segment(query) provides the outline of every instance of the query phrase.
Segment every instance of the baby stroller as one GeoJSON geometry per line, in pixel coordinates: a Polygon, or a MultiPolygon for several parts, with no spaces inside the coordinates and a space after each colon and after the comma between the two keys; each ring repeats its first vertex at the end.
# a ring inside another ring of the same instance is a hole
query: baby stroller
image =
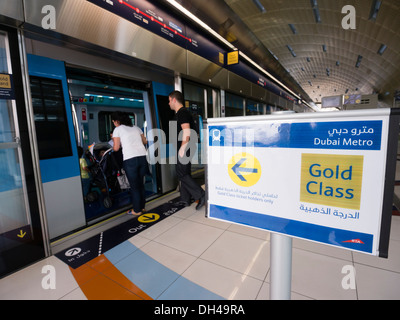
{"type": "MultiPolygon", "coordinates": [[[[97,144],[93,143],[86,152],[86,156],[89,160],[91,164],[90,168],[92,176],[92,185],[105,192],[103,203],[104,207],[108,209],[112,206],[113,202],[110,194],[114,189],[117,183],[116,174],[118,170],[115,166],[112,156],[113,150],[111,146],[107,143],[99,143],[97,144]]],[[[97,192],[91,192],[88,196],[89,201],[96,201],[98,196],[97,192]]]]}

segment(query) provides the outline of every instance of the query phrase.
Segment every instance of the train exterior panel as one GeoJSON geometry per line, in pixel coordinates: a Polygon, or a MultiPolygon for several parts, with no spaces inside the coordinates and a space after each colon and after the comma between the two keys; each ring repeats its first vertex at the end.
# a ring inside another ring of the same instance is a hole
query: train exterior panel
{"type": "Polygon", "coordinates": [[[49,234],[50,238],[55,238],[85,225],[83,202],[77,147],[74,131],[70,101],[66,78],[64,62],[28,54],[28,68],[31,79],[31,89],[39,149],[41,178],[43,185],[49,234]],[[57,88],[56,83],[62,85],[57,88]],[[60,96],[54,98],[53,94],[60,96]]]}

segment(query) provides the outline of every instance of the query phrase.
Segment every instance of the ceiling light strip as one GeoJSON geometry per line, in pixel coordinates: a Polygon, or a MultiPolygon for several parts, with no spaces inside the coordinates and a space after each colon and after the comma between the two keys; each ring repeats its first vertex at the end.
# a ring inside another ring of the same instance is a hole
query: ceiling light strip
{"type": "Polygon", "coordinates": [[[253,0],[253,2],[261,13],[266,13],[266,10],[259,0],[253,0]]]}
{"type": "Polygon", "coordinates": [[[387,48],[388,47],[384,44],[383,43],[378,51],[378,54],[383,55],[384,51],[385,52],[387,48]]]}
{"type": "Polygon", "coordinates": [[[233,50],[237,50],[238,49],[234,46],[228,41],[218,33],[216,32],[210,27],[201,20],[199,19],[189,11],[181,5],[175,1],[173,0],[166,0],[166,1],[177,9],[182,13],[199,25],[204,29],[210,33],[220,41],[222,42],[231,49],[233,50]]]}
{"type": "MultiPolygon", "coordinates": [[[[244,58],[246,60],[256,68],[274,81],[280,86],[286,90],[290,93],[295,97],[300,100],[301,98],[285,85],[278,80],[269,73],[264,69],[262,68],[252,60],[246,55],[243,52],[239,51],[240,56],[244,58]]],[[[307,102],[306,104],[308,105],[307,102]]]]}
{"type": "Polygon", "coordinates": [[[371,9],[369,17],[369,20],[374,21],[376,21],[382,2],[381,0],[374,0],[372,3],[371,9]]]}
{"type": "MultiPolygon", "coordinates": [[[[165,0],[170,4],[182,13],[199,25],[204,29],[210,33],[216,38],[227,46],[234,51],[238,49],[216,32],[201,20],[195,16],[189,11],[177,2],[173,0],[165,0]]],[[[286,90],[291,94],[298,99],[303,101],[304,104],[311,108],[311,107],[308,103],[301,99],[301,97],[296,94],[290,89],[257,64],[251,59],[246,55],[243,52],[239,51],[239,55],[243,58],[253,66],[275,82],[280,86],[286,90]]]]}
{"type": "Polygon", "coordinates": [[[321,23],[321,19],[318,5],[317,0],[311,0],[311,6],[313,10],[314,15],[316,23],[321,23]]]}
{"type": "Polygon", "coordinates": [[[290,30],[291,28],[292,33],[296,35],[298,33],[296,28],[294,24],[289,24],[290,30]]]}

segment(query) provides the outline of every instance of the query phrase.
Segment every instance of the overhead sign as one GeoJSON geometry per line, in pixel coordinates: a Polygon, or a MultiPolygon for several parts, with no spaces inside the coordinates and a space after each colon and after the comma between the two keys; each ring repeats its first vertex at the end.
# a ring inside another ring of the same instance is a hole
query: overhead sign
{"type": "Polygon", "coordinates": [[[230,118],[216,118],[208,120],[207,183],[208,201],[207,214],[209,218],[232,222],[374,255],[387,256],[390,226],[397,144],[398,117],[391,114],[390,109],[381,109],[312,114],[300,114],[230,118]],[[388,148],[390,142],[394,146],[388,148]]]}
{"type": "Polygon", "coordinates": [[[184,20],[169,10],[153,1],[141,0],[86,0],[125,19],[157,35],[218,65],[224,66],[230,71],[258,85],[289,101],[294,101],[294,97],[281,90],[279,86],[268,80],[258,72],[239,60],[239,51],[228,52],[216,41],[212,41],[208,34],[189,24],[184,20]]]}
{"type": "Polygon", "coordinates": [[[88,1],[116,14],[141,27],[181,47],[191,51],[215,63],[220,63],[220,54],[222,50],[220,46],[215,44],[202,34],[190,27],[185,21],[178,18],[172,13],[167,12],[165,8],[152,1],[142,0],[88,0],[88,1]]]}
{"type": "Polygon", "coordinates": [[[361,104],[362,97],[361,94],[356,94],[358,95],[346,95],[344,96],[344,100],[343,104],[345,105],[352,104],[361,104]]]}
{"type": "Polygon", "coordinates": [[[231,65],[238,64],[239,62],[239,51],[237,50],[230,52],[227,53],[227,65],[231,65]]]}
{"type": "Polygon", "coordinates": [[[323,97],[321,101],[321,107],[324,108],[342,108],[343,96],[341,95],[339,96],[323,97]]]}
{"type": "Polygon", "coordinates": [[[0,99],[11,100],[15,99],[14,93],[14,89],[12,75],[10,74],[0,74],[0,99]]]}

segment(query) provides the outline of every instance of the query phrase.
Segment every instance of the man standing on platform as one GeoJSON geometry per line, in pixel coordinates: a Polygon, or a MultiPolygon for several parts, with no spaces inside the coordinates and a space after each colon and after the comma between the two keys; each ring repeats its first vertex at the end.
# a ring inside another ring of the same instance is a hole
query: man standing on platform
{"type": "Polygon", "coordinates": [[[180,91],[174,91],[169,94],[169,107],[174,111],[177,124],[177,148],[178,152],[176,170],[177,175],[180,185],[181,200],[189,207],[192,198],[199,201],[195,209],[198,210],[205,205],[205,192],[194,180],[191,175],[191,159],[192,155],[187,155],[191,151],[188,147],[191,134],[191,129],[194,130],[194,121],[189,111],[183,106],[184,102],[183,96],[180,91]],[[182,134],[182,139],[180,139],[180,134],[182,134]]]}

